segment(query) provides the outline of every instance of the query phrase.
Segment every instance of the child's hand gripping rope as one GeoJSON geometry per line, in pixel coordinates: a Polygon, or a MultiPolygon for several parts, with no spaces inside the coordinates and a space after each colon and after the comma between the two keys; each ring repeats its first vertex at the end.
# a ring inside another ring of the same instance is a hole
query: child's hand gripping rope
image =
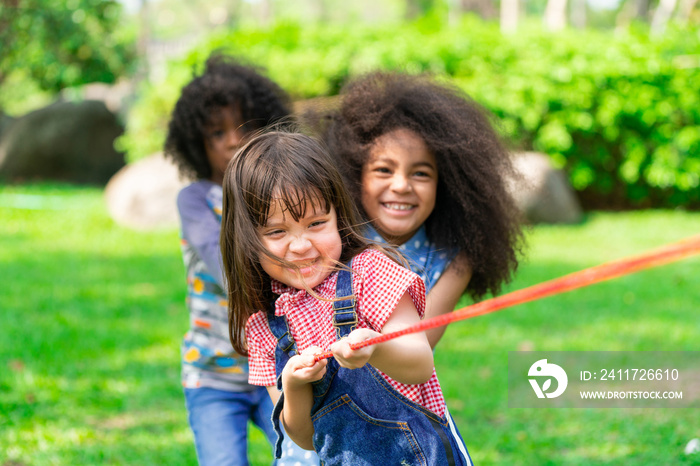
{"type": "MultiPolygon", "coordinates": [[[[399,331],[392,332],[351,344],[350,348],[355,350],[387,341],[408,334],[422,331],[485,314],[523,303],[565,292],[649,268],[677,261],[700,253],[700,234],[678,242],[655,249],[642,254],[592,267],[551,280],[468,306],[448,314],[429,319],[399,331]]],[[[334,356],[331,351],[315,354],[316,361],[334,356]]]]}
{"type": "Polygon", "coordinates": [[[318,360],[313,356],[321,349],[315,345],[303,351],[300,355],[293,356],[285,367],[282,373],[283,380],[286,384],[294,387],[303,386],[319,380],[325,375],[326,369],[326,364],[317,365],[318,360]]]}
{"type": "MultiPolygon", "coordinates": [[[[334,353],[341,367],[353,369],[360,368],[369,361],[373,353],[372,348],[367,345],[361,346],[363,342],[382,335],[370,329],[361,328],[354,331],[346,338],[342,338],[331,345],[331,353],[334,353]]],[[[316,356],[313,357],[318,360],[316,356]]]]}

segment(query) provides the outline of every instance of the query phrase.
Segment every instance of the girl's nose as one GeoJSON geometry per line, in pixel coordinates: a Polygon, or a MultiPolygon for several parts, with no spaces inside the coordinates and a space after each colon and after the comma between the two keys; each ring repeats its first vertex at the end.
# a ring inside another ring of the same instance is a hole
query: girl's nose
{"type": "Polygon", "coordinates": [[[311,245],[311,243],[305,236],[301,235],[300,236],[296,236],[290,241],[289,248],[290,252],[297,254],[303,253],[309,249],[311,245]]]}
{"type": "Polygon", "coordinates": [[[410,191],[411,187],[409,180],[404,175],[396,174],[391,181],[391,189],[396,192],[405,192],[410,191]]]}
{"type": "Polygon", "coordinates": [[[242,138],[238,131],[236,130],[232,130],[227,132],[227,142],[228,146],[232,148],[236,148],[240,145],[242,138]]]}

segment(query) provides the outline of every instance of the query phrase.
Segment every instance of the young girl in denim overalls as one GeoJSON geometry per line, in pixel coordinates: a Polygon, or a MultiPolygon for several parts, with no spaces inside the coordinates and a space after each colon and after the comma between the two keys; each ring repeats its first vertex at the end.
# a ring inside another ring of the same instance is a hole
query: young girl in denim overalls
{"type": "MultiPolygon", "coordinates": [[[[400,464],[405,465],[471,465],[471,460],[447,409],[433,364],[432,351],[424,333],[414,333],[354,351],[350,345],[384,333],[397,331],[419,322],[425,307],[425,288],[422,280],[357,233],[356,213],[340,177],[327,152],[318,142],[304,135],[272,131],[254,138],[237,153],[225,173],[221,245],[230,296],[229,328],[236,350],[249,353],[250,383],[267,386],[276,406],[272,417],[281,440],[281,427],[299,446],[316,450],[323,464],[354,465],[400,464]],[[316,361],[314,355],[330,349],[334,358],[316,361]],[[247,347],[240,343],[245,333],[247,347]]],[[[282,454],[279,440],[276,455],[282,454]]]]}

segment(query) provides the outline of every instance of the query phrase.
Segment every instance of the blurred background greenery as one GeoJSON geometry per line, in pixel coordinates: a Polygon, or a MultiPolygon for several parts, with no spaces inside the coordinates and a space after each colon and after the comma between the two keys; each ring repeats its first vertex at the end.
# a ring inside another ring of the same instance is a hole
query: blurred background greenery
{"type": "Polygon", "coordinates": [[[336,95],[348,78],[370,70],[389,69],[433,73],[458,85],[495,114],[501,133],[514,150],[533,150],[545,153],[567,173],[585,208],[696,207],[700,205],[700,12],[697,0],[389,0],[345,2],[329,0],[210,0],[193,3],[182,0],[132,0],[123,4],[108,0],[13,0],[0,4],[0,111],[15,117],[57,99],[81,99],[89,82],[120,83],[128,88],[118,108],[126,130],[116,145],[132,162],[161,149],[170,112],[181,88],[214,49],[222,49],[267,69],[268,74],[297,100],[336,95]]]}
{"type": "MultiPolygon", "coordinates": [[[[262,67],[299,102],[334,96],[351,77],[378,68],[432,73],[457,85],[492,112],[499,130],[514,151],[541,151],[564,169],[588,214],[580,225],[537,225],[528,232],[530,248],[510,291],[694,234],[700,229],[700,6],[697,0],[309,0],[131,0],[5,0],[0,3],[0,119],[21,116],[59,100],[89,99],[95,82],[121,90],[115,109],[127,131],[115,143],[131,163],[161,150],[169,115],[182,87],[213,50],[223,49],[262,67]]],[[[0,466],[84,464],[194,464],[195,458],[178,380],[180,339],[187,326],[182,266],[176,229],[138,233],[116,224],[105,211],[102,188],[69,185],[0,183],[0,368],[0,466]]],[[[700,324],[697,258],[449,327],[435,358],[448,401],[477,464],[700,464],[700,456],[682,452],[689,440],[700,437],[697,410],[516,410],[507,408],[507,352],[518,350],[698,350],[700,324]]],[[[264,439],[253,433],[253,464],[269,464],[270,456],[264,439]]]]}

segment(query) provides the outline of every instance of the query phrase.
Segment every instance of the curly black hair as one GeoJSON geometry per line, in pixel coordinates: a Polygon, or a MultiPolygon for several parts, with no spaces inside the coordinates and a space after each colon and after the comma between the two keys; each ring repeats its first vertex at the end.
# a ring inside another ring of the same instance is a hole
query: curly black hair
{"type": "Polygon", "coordinates": [[[176,163],[182,176],[187,178],[206,179],[211,178],[212,170],[207,158],[205,146],[205,129],[214,113],[222,107],[233,106],[238,109],[243,120],[243,131],[247,134],[273,124],[287,121],[291,113],[291,103],[288,95],[275,83],[263,75],[258,68],[244,64],[235,58],[216,52],[207,59],[203,74],[196,76],[184,87],[172,113],[164,148],[164,154],[176,163]]]}
{"type": "Polygon", "coordinates": [[[396,129],[408,129],[419,135],[436,158],[438,169],[438,181],[435,208],[425,223],[428,236],[439,247],[457,248],[466,254],[473,274],[466,291],[474,299],[480,299],[487,293],[498,294],[503,283],[508,283],[517,268],[523,242],[521,217],[507,188],[505,176],[514,173],[509,154],[493,128],[490,114],[458,88],[425,75],[420,76],[398,73],[376,72],[355,79],[342,88],[340,107],[326,115],[317,129],[338,163],[348,188],[361,211],[366,216],[361,203],[361,181],[362,169],[377,138],[396,129]]]}

